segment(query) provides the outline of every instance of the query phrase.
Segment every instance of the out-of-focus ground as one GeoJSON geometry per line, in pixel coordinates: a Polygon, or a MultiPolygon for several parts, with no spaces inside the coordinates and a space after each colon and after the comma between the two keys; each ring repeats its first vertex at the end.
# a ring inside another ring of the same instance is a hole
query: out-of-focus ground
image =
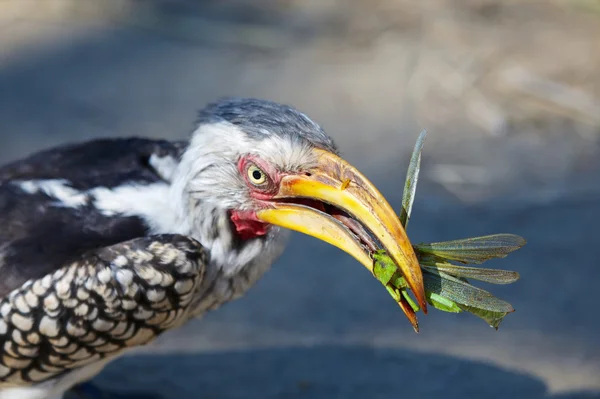
{"type": "Polygon", "coordinates": [[[515,286],[489,287],[518,310],[507,318],[497,333],[472,316],[432,312],[421,318],[421,334],[415,334],[384,290],[349,255],[299,234],[271,272],[244,298],[164,338],[154,353],[113,362],[97,380],[100,385],[127,392],[152,391],[169,398],[307,398],[480,397],[499,398],[600,397],[600,318],[595,306],[600,264],[594,250],[599,245],[600,199],[600,1],[396,0],[260,0],[205,1],[113,0],[0,0],[0,160],[7,161],[58,143],[102,136],[137,135],[183,139],[190,132],[197,109],[216,98],[230,95],[263,97],[295,105],[320,122],[336,140],[346,158],[366,173],[398,209],[408,157],[420,129],[428,129],[418,194],[408,235],[415,241],[433,241],[500,232],[518,233],[528,240],[527,247],[490,266],[518,270],[523,277],[515,286]]]}

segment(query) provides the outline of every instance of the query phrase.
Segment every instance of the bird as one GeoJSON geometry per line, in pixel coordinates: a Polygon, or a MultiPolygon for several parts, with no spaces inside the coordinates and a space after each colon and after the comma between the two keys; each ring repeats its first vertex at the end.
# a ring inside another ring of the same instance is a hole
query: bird
{"type": "Polygon", "coordinates": [[[185,141],[137,137],[101,138],[61,145],[34,153],[0,167],[0,399],[48,399],[62,396],[66,392],[90,381],[110,362],[150,343],[162,335],[244,296],[282,254],[292,231],[310,235],[346,252],[371,271],[374,250],[386,249],[405,277],[422,311],[427,312],[421,269],[409,239],[392,207],[374,185],[339,154],[338,147],[322,127],[295,107],[264,99],[226,96],[207,104],[199,112],[185,141]]]}

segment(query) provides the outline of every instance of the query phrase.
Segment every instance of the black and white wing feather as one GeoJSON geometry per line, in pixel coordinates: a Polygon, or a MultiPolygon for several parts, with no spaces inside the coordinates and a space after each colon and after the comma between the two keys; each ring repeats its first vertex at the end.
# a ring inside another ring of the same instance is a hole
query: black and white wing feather
{"type": "Polygon", "coordinates": [[[98,209],[93,195],[86,194],[95,189],[109,190],[116,187],[134,184],[141,185],[167,185],[161,163],[177,162],[185,144],[165,141],[133,138],[129,139],[104,139],[60,147],[37,153],[25,159],[0,167],[0,276],[0,298],[30,279],[42,277],[86,252],[149,234],[148,222],[136,215],[107,214],[98,209]]]}
{"type": "Polygon", "coordinates": [[[0,388],[38,383],[61,375],[66,372],[118,354],[128,348],[147,344],[161,333],[186,320],[186,312],[203,277],[206,263],[205,254],[199,243],[192,239],[178,235],[159,235],[135,239],[93,251],[41,278],[29,281],[0,301],[0,388]]]}
{"type": "Polygon", "coordinates": [[[118,354],[127,348],[146,344],[162,332],[184,321],[192,296],[203,277],[206,263],[205,252],[197,241],[181,235],[153,235],[147,220],[137,215],[103,212],[92,192],[97,189],[105,191],[125,186],[154,187],[161,190],[168,186],[169,168],[177,162],[185,144],[141,139],[111,139],[66,146],[39,153],[0,168],[0,388],[31,384],[53,378],[74,369],[118,354]]]}

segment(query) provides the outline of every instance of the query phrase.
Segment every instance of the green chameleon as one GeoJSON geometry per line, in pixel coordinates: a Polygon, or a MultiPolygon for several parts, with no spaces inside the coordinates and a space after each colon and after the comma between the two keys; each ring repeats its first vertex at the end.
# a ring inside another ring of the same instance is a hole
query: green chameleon
{"type": "MultiPolygon", "coordinates": [[[[521,237],[510,234],[496,234],[485,236],[434,243],[413,245],[414,249],[422,269],[426,298],[429,304],[439,310],[452,313],[469,312],[481,318],[496,330],[506,315],[514,311],[513,307],[507,302],[497,298],[488,292],[470,284],[468,280],[476,280],[494,284],[509,284],[519,280],[518,272],[511,271],[463,266],[467,264],[480,264],[490,259],[503,257],[525,245],[526,241],[521,237]]],[[[414,328],[418,333],[418,324],[415,312],[421,310],[408,293],[409,287],[397,266],[383,249],[372,253],[374,263],[373,274],[382,283],[393,298],[402,308],[411,322],[414,328]]],[[[422,130],[414,149],[407,174],[402,203],[400,219],[405,229],[410,218],[420,166],[422,146],[427,132],[422,130]]]]}

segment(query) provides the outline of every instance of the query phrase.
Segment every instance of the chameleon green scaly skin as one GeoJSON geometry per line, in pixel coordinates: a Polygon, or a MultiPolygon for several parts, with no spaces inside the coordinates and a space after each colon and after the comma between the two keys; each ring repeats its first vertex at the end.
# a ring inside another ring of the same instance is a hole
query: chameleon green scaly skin
{"type": "MultiPolygon", "coordinates": [[[[425,244],[413,245],[422,270],[426,301],[432,306],[441,311],[453,313],[469,312],[481,318],[492,327],[496,329],[507,314],[514,311],[513,307],[508,303],[495,297],[491,294],[470,284],[467,278],[495,284],[509,284],[519,280],[518,272],[461,266],[451,263],[472,264],[480,264],[492,258],[502,258],[526,244],[525,239],[511,234],[497,234],[486,236],[425,244]]],[[[383,249],[373,253],[373,274],[386,288],[388,292],[401,307],[417,332],[418,324],[415,313],[420,310],[409,294],[409,287],[400,270],[383,249]]],[[[426,134],[424,129],[420,134],[414,148],[405,180],[400,221],[405,229],[410,218],[420,169],[421,153],[426,134]]]]}
{"type": "MultiPolygon", "coordinates": [[[[510,304],[497,298],[485,291],[473,286],[466,281],[451,275],[451,264],[447,264],[445,272],[438,271],[434,272],[422,266],[426,297],[430,305],[441,311],[453,313],[459,313],[466,311],[480,317],[492,327],[497,329],[503,318],[514,310],[510,304]]],[[[395,301],[399,303],[401,295],[406,299],[415,312],[419,311],[418,307],[410,297],[408,293],[408,285],[391,258],[383,251],[378,251],[373,254],[374,262],[373,274],[385,287],[395,301]]],[[[487,275],[488,281],[493,282],[489,274],[490,269],[478,269],[487,275]]],[[[457,269],[462,272],[461,267],[457,269]]]]}

